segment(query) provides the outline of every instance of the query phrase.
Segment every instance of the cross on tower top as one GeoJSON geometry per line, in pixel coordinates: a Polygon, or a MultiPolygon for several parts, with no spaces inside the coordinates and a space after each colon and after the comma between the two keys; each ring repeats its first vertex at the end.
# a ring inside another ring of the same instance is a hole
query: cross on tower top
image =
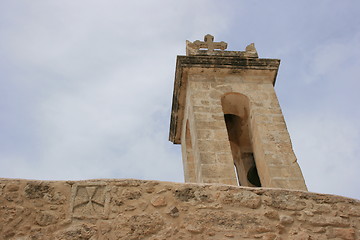
{"type": "Polygon", "coordinates": [[[193,42],[187,41],[187,46],[188,50],[192,51],[194,50],[196,51],[202,49],[208,49],[204,51],[206,51],[210,54],[214,52],[215,49],[219,49],[223,51],[227,48],[227,43],[223,41],[219,42],[214,42],[214,36],[208,34],[204,36],[204,41],[197,40],[193,42]]]}
{"type": "Polygon", "coordinates": [[[204,42],[197,40],[193,43],[196,45],[200,47],[198,48],[207,48],[209,52],[210,51],[215,51],[213,50],[218,49],[225,50],[227,47],[227,43],[223,42],[225,41],[218,42],[214,42],[214,36],[208,34],[204,36],[204,42]]]}
{"type": "Polygon", "coordinates": [[[224,51],[227,47],[227,43],[223,41],[219,42],[214,42],[214,36],[208,34],[204,36],[204,41],[197,40],[193,42],[187,40],[186,43],[186,55],[189,56],[235,56],[243,58],[258,58],[258,56],[257,52],[253,43],[247,46],[245,51],[224,51]]]}

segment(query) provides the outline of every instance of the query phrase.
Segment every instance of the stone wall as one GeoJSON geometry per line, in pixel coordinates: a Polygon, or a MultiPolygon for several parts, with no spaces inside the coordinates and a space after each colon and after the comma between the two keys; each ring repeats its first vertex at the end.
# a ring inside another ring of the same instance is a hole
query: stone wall
{"type": "Polygon", "coordinates": [[[0,179],[0,239],[28,240],[32,239],[56,239],[60,240],[79,239],[124,239],[128,240],[147,239],[274,239],[360,239],[360,201],[343,197],[299,191],[292,191],[281,189],[249,188],[224,185],[185,184],[153,181],[131,180],[106,180],[70,181],[37,181],[6,179],[0,179]]]}

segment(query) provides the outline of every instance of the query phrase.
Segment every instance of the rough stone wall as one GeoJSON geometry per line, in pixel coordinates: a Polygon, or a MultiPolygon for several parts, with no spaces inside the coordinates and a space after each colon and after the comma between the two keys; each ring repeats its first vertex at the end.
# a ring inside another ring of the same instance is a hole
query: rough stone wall
{"type": "Polygon", "coordinates": [[[43,239],[71,240],[80,239],[124,239],[128,240],[143,239],[266,239],[348,239],[360,239],[360,201],[343,197],[306,192],[280,189],[251,188],[222,185],[186,184],[136,180],[98,180],[57,182],[1,179],[0,184],[0,239],[26,240],[43,239]]]}

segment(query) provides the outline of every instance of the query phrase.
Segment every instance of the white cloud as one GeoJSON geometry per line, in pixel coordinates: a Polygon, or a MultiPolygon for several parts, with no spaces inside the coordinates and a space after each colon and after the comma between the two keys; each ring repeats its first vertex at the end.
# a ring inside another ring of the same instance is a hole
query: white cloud
{"type": "Polygon", "coordinates": [[[360,163],[358,160],[360,156],[359,150],[360,146],[360,128],[358,124],[333,113],[328,113],[310,114],[308,115],[304,114],[291,116],[288,122],[289,129],[293,140],[293,145],[307,183],[308,187],[310,191],[350,196],[356,198],[360,198],[360,191],[357,186],[359,186],[360,182],[357,176],[360,168],[360,163]]]}
{"type": "MultiPolygon", "coordinates": [[[[167,141],[176,55],[185,51],[185,39],[195,36],[202,37],[197,32],[214,33],[226,29],[228,18],[218,12],[219,8],[207,1],[183,1],[179,3],[172,3],[165,1],[145,1],[129,2],[107,1],[99,3],[98,1],[53,1],[45,3],[35,3],[22,5],[8,4],[3,9],[16,14],[2,14],[3,21],[11,23],[11,27],[2,27],[1,51],[6,54],[7,62],[22,70],[21,75],[9,70],[9,78],[2,80],[5,85],[16,83],[11,89],[16,92],[24,91],[35,97],[14,107],[28,108],[37,130],[28,140],[35,141],[39,146],[32,155],[11,152],[0,160],[9,162],[6,168],[2,168],[2,175],[8,177],[22,177],[46,179],[74,179],[104,177],[130,177],[182,181],[180,146],[173,146],[167,141]]],[[[20,149],[25,147],[24,143],[16,145],[20,149]]],[[[9,97],[8,104],[13,101],[13,97],[9,97]]]]}
{"type": "Polygon", "coordinates": [[[356,83],[353,81],[359,73],[358,63],[360,54],[360,33],[355,32],[353,35],[346,37],[340,37],[329,40],[325,43],[319,43],[319,45],[315,46],[311,49],[306,57],[306,60],[309,70],[307,77],[303,79],[309,84],[314,84],[314,81],[330,81],[340,85],[344,82],[343,78],[347,78],[346,82],[350,80],[351,82],[356,83]]]}

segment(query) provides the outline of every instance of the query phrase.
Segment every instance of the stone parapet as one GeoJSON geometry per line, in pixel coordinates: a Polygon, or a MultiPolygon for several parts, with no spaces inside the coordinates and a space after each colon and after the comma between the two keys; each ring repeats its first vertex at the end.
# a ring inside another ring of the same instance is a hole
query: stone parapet
{"type": "Polygon", "coordinates": [[[141,239],[287,239],[360,239],[360,201],[338,196],[299,191],[280,189],[240,187],[216,184],[186,184],[154,181],[132,180],[41,181],[10,179],[0,179],[0,239],[26,240],[31,239],[56,239],[60,240],[81,239],[103,240],[122,239],[130,240],[141,239]]]}

